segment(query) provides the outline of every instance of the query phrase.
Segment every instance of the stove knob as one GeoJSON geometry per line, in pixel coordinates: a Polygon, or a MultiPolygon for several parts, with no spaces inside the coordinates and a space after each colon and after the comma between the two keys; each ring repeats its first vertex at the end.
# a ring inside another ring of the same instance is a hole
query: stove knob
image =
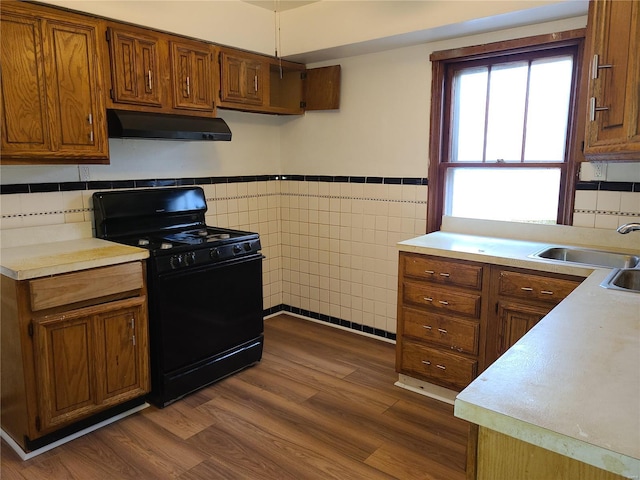
{"type": "Polygon", "coordinates": [[[245,244],[244,242],[244,250],[248,252],[251,251],[251,246],[250,242],[246,242],[245,244]]]}
{"type": "Polygon", "coordinates": [[[180,267],[184,264],[184,259],[182,255],[175,255],[170,258],[170,264],[171,268],[175,269],[180,267]]]}
{"type": "Polygon", "coordinates": [[[242,246],[238,244],[237,244],[233,246],[233,252],[234,254],[238,254],[242,252],[242,246]]]}
{"type": "Polygon", "coordinates": [[[210,258],[215,259],[216,259],[220,258],[220,252],[219,248],[214,248],[210,250],[210,258]]]}
{"type": "Polygon", "coordinates": [[[195,263],[195,252],[188,252],[184,257],[185,264],[188,266],[196,264],[195,263]]]}

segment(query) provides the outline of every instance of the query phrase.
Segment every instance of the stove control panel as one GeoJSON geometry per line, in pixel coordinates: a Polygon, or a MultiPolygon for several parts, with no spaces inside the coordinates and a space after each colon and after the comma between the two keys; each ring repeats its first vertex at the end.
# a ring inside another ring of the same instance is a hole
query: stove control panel
{"type": "Polygon", "coordinates": [[[246,256],[258,253],[261,249],[260,238],[252,238],[243,241],[217,245],[218,246],[197,248],[187,251],[183,251],[175,252],[175,247],[165,255],[156,255],[156,265],[159,272],[184,269],[190,267],[195,267],[227,261],[246,256]]]}

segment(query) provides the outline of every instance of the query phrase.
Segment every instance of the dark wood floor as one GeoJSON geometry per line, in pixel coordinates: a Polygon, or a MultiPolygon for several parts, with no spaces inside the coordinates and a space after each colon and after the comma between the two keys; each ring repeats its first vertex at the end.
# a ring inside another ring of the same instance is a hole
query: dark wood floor
{"type": "Polygon", "coordinates": [[[23,463],[3,440],[0,477],[4,480],[21,479],[177,479],[181,480],[212,479],[416,479],[463,480],[468,424],[453,417],[450,405],[395,387],[394,345],[285,315],[265,321],[265,352],[261,363],[190,396],[162,410],[152,407],[23,463]]]}

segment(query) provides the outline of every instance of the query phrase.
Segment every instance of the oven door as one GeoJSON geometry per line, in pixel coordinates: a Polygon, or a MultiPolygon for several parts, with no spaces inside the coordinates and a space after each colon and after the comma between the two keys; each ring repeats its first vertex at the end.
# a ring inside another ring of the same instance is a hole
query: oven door
{"type": "Polygon", "coordinates": [[[213,357],[263,335],[262,256],[258,254],[225,262],[156,275],[151,275],[150,302],[151,309],[150,324],[152,362],[164,375],[213,357]]]}

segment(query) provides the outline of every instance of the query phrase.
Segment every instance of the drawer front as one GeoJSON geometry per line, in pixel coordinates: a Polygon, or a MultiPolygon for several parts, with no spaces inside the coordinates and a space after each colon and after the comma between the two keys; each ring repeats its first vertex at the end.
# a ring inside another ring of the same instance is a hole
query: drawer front
{"type": "Polygon", "coordinates": [[[482,282],[482,266],[468,264],[455,262],[423,255],[409,255],[405,254],[403,257],[403,267],[405,275],[444,285],[451,285],[481,290],[482,282]]]}
{"type": "Polygon", "coordinates": [[[402,361],[402,369],[403,373],[417,375],[427,380],[431,380],[435,383],[444,384],[462,389],[466,387],[475,377],[477,373],[477,362],[473,360],[453,354],[426,347],[410,342],[403,342],[402,361]]]}
{"type": "Polygon", "coordinates": [[[406,308],[403,311],[403,335],[412,337],[416,339],[429,341],[444,346],[454,351],[476,355],[478,353],[479,329],[479,325],[477,322],[460,320],[453,318],[406,308]]]}
{"type": "Polygon", "coordinates": [[[29,281],[32,312],[36,311],[93,299],[139,289],[143,287],[144,277],[141,262],[132,262],[123,264],[86,270],[33,280],[29,281]]]}
{"type": "Polygon", "coordinates": [[[498,291],[499,294],[518,298],[546,301],[552,303],[557,304],[572,292],[580,283],[575,281],[547,277],[539,275],[507,271],[500,271],[498,291]]]}
{"type": "Polygon", "coordinates": [[[427,283],[422,283],[404,282],[404,288],[403,303],[408,303],[428,308],[441,313],[447,312],[464,315],[474,318],[479,318],[480,312],[481,298],[479,294],[459,292],[453,292],[449,289],[442,288],[438,288],[427,283]]]}

